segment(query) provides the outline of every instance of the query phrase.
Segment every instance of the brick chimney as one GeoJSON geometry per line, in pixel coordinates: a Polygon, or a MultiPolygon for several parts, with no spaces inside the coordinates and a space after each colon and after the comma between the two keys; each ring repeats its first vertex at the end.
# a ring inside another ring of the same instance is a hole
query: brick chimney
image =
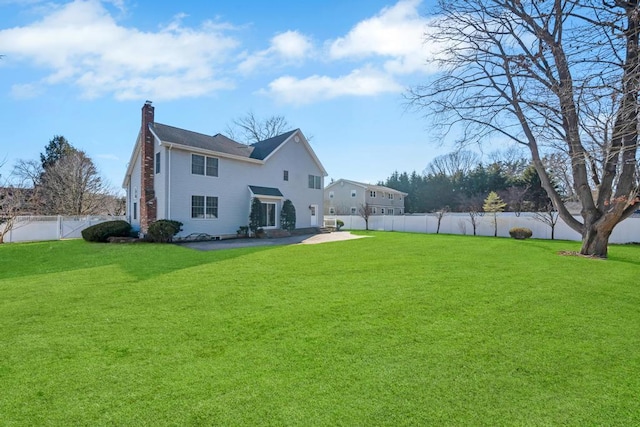
{"type": "Polygon", "coordinates": [[[157,212],[157,204],[154,187],[154,138],[148,126],[154,123],[154,108],[151,101],[146,101],[142,109],[141,140],[141,159],[142,163],[141,174],[140,218],[141,232],[143,235],[147,232],[149,224],[156,220],[157,212]]]}

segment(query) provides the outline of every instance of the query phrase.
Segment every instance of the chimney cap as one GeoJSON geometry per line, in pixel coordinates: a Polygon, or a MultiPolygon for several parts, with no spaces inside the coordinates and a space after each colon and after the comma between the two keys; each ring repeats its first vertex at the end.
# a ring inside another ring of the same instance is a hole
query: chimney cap
{"type": "Polygon", "coordinates": [[[145,105],[151,105],[152,103],[152,101],[148,100],[146,100],[145,103],[145,105]]]}

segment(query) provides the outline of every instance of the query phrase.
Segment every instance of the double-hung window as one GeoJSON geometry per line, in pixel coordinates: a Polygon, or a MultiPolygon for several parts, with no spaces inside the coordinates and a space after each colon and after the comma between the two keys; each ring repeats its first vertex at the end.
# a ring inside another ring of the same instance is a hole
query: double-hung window
{"type": "Polygon", "coordinates": [[[192,163],[191,168],[192,174],[201,175],[216,177],[218,176],[218,159],[213,157],[204,156],[200,155],[192,154],[192,163]]]}
{"type": "Polygon", "coordinates": [[[321,189],[321,178],[320,176],[308,175],[308,188],[315,189],[321,189]]]}
{"type": "Polygon", "coordinates": [[[209,219],[213,219],[218,218],[218,197],[196,195],[192,195],[191,208],[191,218],[209,219]]]}

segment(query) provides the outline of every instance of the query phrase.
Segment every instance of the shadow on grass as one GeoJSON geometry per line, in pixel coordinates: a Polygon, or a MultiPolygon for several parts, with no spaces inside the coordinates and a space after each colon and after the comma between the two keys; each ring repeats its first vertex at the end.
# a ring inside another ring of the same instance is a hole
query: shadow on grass
{"type": "Polygon", "coordinates": [[[128,244],[112,244],[90,243],[80,240],[56,241],[9,244],[0,246],[0,279],[22,278],[35,275],[69,272],[113,265],[120,267],[123,271],[138,279],[146,279],[172,272],[207,264],[223,262],[228,260],[279,247],[272,246],[241,248],[207,252],[196,251],[176,245],[142,243],[128,244]]]}

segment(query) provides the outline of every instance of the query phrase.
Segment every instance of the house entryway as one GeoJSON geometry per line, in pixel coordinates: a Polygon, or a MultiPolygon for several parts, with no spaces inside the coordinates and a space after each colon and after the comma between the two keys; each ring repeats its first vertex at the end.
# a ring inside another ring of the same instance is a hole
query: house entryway
{"type": "Polygon", "coordinates": [[[310,210],[311,218],[310,222],[310,226],[314,227],[318,226],[318,216],[317,212],[318,208],[318,205],[311,204],[309,208],[310,210]]]}

